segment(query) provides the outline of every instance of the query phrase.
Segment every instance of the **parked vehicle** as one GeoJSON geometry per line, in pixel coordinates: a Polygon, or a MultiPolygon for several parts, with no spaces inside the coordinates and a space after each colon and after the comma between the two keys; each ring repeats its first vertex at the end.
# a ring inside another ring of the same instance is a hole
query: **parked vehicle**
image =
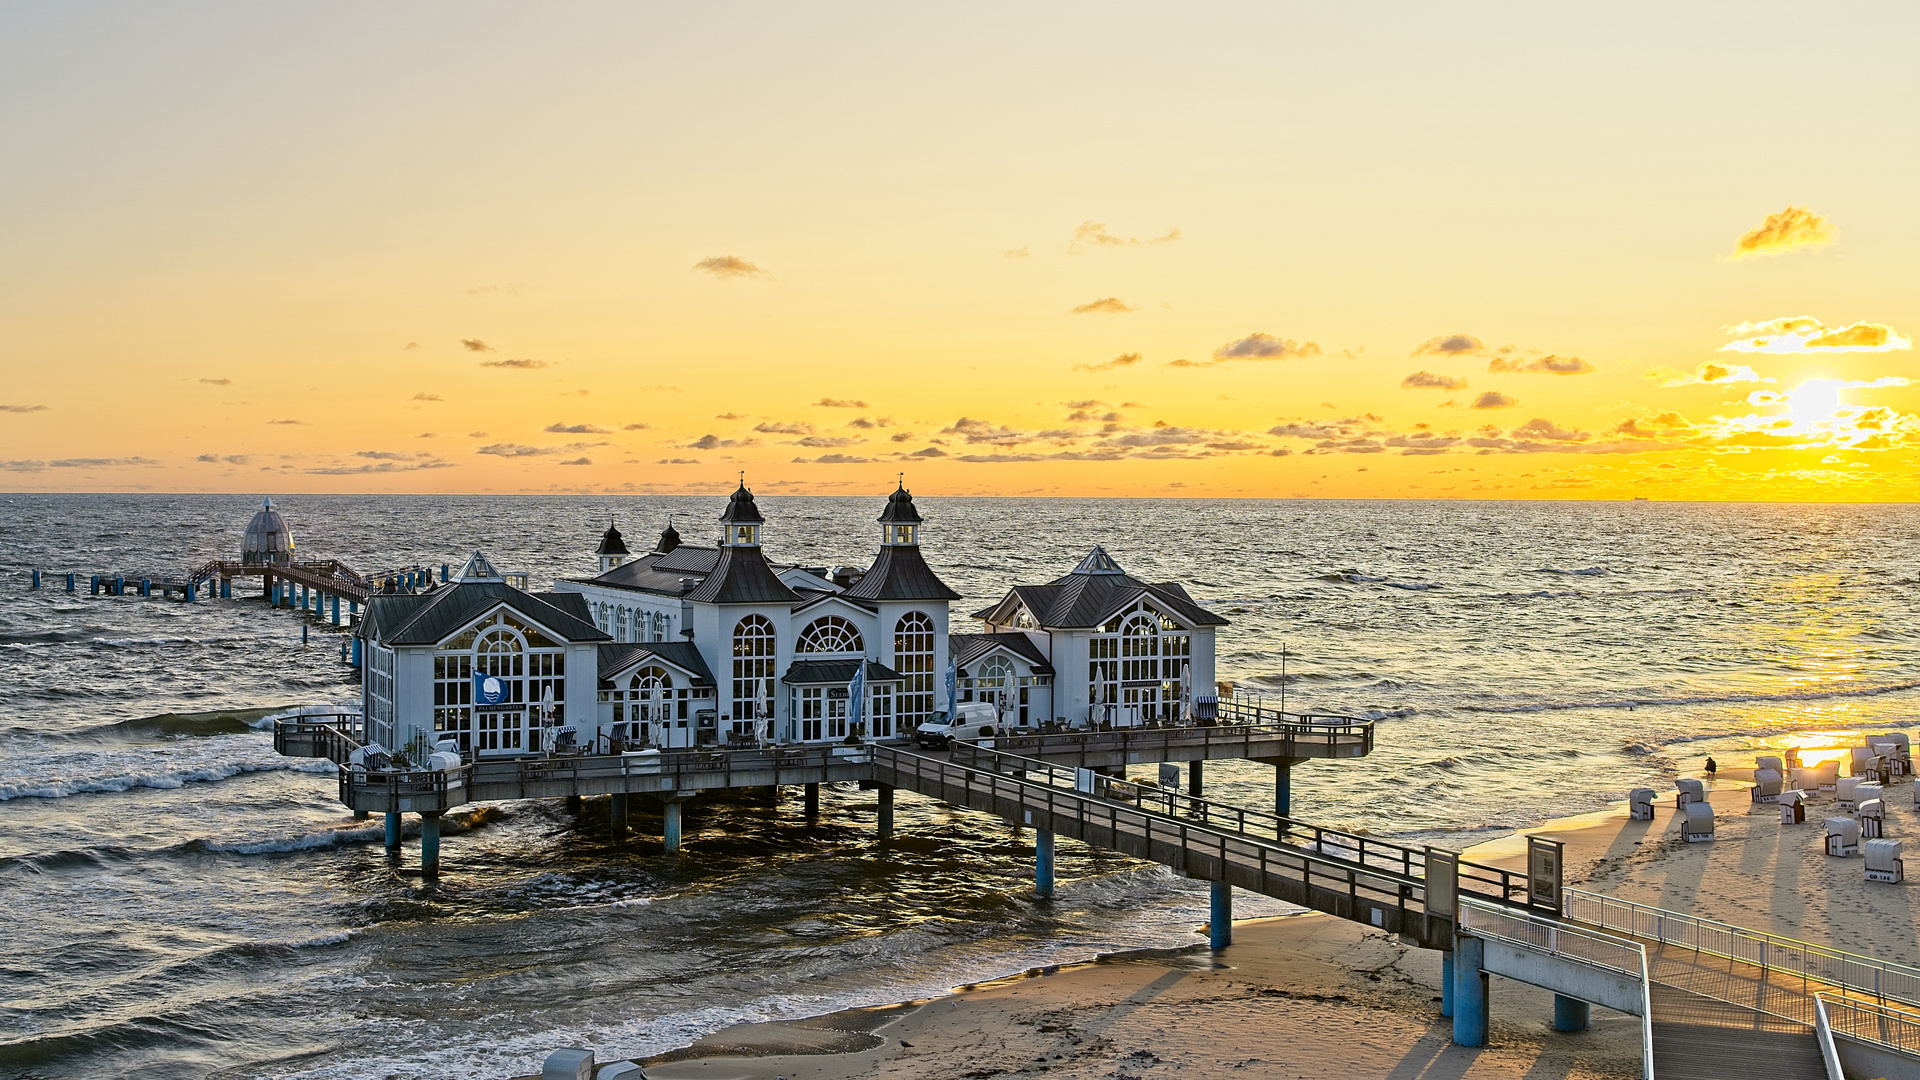
{"type": "Polygon", "coordinates": [[[940,715],[919,725],[913,737],[917,746],[937,748],[950,746],[956,740],[973,739],[990,735],[999,717],[993,705],[983,702],[961,702],[952,715],[940,715]]]}

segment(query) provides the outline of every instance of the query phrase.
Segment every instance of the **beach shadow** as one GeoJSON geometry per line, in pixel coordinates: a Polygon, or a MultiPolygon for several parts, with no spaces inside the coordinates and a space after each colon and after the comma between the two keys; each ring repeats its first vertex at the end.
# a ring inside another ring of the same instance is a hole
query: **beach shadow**
{"type": "Polygon", "coordinates": [[[1417,1039],[1413,1046],[1386,1076],[1384,1080],[1461,1080],[1480,1054],[1480,1049],[1455,1046],[1451,1040],[1452,1029],[1451,1020],[1436,1023],[1417,1039]]]}
{"type": "Polygon", "coordinates": [[[1126,1017],[1133,1011],[1169,990],[1192,973],[1184,970],[1174,970],[1167,972],[1110,1008],[1098,1018],[1077,1026],[1076,1033],[1089,1039],[1126,1017]]]}

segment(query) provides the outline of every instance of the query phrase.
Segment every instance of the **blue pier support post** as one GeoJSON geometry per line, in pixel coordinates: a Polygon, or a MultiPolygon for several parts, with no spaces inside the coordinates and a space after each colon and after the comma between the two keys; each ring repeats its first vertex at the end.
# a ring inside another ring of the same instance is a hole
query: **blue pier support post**
{"type": "Polygon", "coordinates": [[[663,839],[665,850],[669,853],[678,853],[682,846],[682,811],[684,799],[676,796],[665,799],[663,809],[663,839]]]}
{"type": "Polygon", "coordinates": [[[617,792],[610,795],[609,812],[610,829],[615,839],[622,839],[627,832],[628,796],[624,793],[617,792]]]}
{"type": "Polygon", "coordinates": [[[349,600],[349,622],[357,620],[359,612],[358,601],[349,600]]]}
{"type": "Polygon", "coordinates": [[[1275,783],[1275,813],[1281,817],[1290,817],[1291,799],[1290,783],[1291,769],[1294,763],[1291,759],[1275,763],[1276,776],[1275,783]]]}
{"type": "Polygon", "coordinates": [[[351,663],[353,667],[358,668],[362,665],[362,647],[361,640],[356,636],[351,641],[351,663]]]}
{"type": "Polygon", "coordinates": [[[184,589],[183,594],[185,601],[191,603],[197,601],[197,582],[188,581],[184,589]]]}
{"type": "Polygon", "coordinates": [[[331,599],[331,624],[337,627],[341,624],[340,599],[338,595],[334,595],[331,599]]]}
{"type": "Polygon", "coordinates": [[[895,788],[889,785],[881,785],[878,789],[878,836],[883,840],[891,837],[894,830],[894,810],[895,788]]]}
{"type": "Polygon", "coordinates": [[[805,787],[805,816],[809,822],[817,820],[819,813],[819,791],[820,785],[816,783],[807,783],[805,787]]]}
{"type": "Polygon", "coordinates": [[[1196,798],[1201,797],[1203,792],[1204,761],[1194,761],[1189,763],[1188,772],[1188,796],[1196,798]]]}
{"type": "Polygon", "coordinates": [[[32,581],[31,588],[37,590],[41,588],[41,572],[37,569],[32,571],[32,581]]]}
{"type": "Polygon", "coordinates": [[[1049,831],[1037,831],[1035,837],[1035,882],[1037,895],[1044,899],[1050,899],[1054,895],[1055,877],[1055,834],[1049,831]]]}
{"type": "Polygon", "coordinates": [[[1454,1015],[1454,953],[1450,950],[1443,950],[1441,962],[1441,1017],[1450,1018],[1454,1015]]]}
{"type": "Polygon", "coordinates": [[[440,570],[440,580],[442,584],[449,583],[449,564],[443,563],[440,570]]]}
{"type": "Polygon", "coordinates": [[[385,833],[385,848],[391,854],[397,854],[401,845],[402,828],[400,814],[388,812],[384,815],[385,833]]]}
{"type": "Polygon", "coordinates": [[[144,598],[150,598],[152,594],[152,584],[150,579],[144,578],[140,580],[138,588],[138,594],[144,598]]]}
{"type": "Polygon", "coordinates": [[[1453,1041],[1457,1046],[1478,1047],[1485,1046],[1489,1021],[1488,976],[1482,969],[1484,961],[1484,941],[1475,937],[1460,935],[1455,938],[1453,1041]]]}
{"type": "Polygon", "coordinates": [[[1209,932],[1210,948],[1217,952],[1230,946],[1232,942],[1232,888],[1226,881],[1211,881],[1209,932]]]}
{"type": "Polygon", "coordinates": [[[1588,1028],[1590,1020],[1590,1004],[1584,1001],[1556,994],[1554,1004],[1554,1029],[1559,1032],[1569,1033],[1583,1031],[1588,1028]]]}
{"type": "Polygon", "coordinates": [[[120,576],[116,576],[114,580],[113,591],[115,595],[124,595],[124,589],[125,583],[124,578],[120,576]]]}
{"type": "Polygon", "coordinates": [[[70,593],[76,592],[76,574],[69,572],[66,576],[66,591],[70,593]]]}
{"type": "Polygon", "coordinates": [[[440,813],[435,811],[421,813],[421,867],[424,877],[437,877],[439,872],[440,854],[440,813]]]}
{"type": "Polygon", "coordinates": [[[301,626],[302,636],[302,642],[303,646],[309,644],[309,626],[303,622],[301,626]]]}
{"type": "Polygon", "coordinates": [[[340,659],[343,664],[348,663],[348,643],[343,639],[340,646],[340,659]]]}
{"type": "Polygon", "coordinates": [[[220,582],[220,599],[232,599],[231,587],[232,583],[230,578],[222,578],[220,582]]]}

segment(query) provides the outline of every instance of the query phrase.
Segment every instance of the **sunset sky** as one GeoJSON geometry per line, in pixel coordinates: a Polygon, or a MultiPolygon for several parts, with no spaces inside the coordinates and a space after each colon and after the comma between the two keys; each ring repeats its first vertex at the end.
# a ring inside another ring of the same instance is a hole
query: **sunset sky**
{"type": "Polygon", "coordinates": [[[724,492],[742,469],[758,492],[876,493],[903,471],[916,494],[1908,500],[1920,497],[1920,393],[1911,338],[1920,330],[1920,73],[1915,5],[1366,5],[212,4],[47,3],[0,6],[0,489],[23,491],[724,492]]]}

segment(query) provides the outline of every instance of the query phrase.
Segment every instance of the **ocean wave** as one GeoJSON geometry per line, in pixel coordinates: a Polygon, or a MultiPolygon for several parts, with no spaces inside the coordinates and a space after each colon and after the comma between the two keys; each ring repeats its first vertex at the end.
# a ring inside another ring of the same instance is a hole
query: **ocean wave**
{"type": "Polygon", "coordinates": [[[1491,599],[1522,599],[1575,597],[1585,595],[1578,590],[1568,589],[1564,590],[1542,590],[1530,592],[1511,592],[1492,594],[1491,599]]]}
{"type": "Polygon", "coordinates": [[[1591,566],[1586,568],[1576,569],[1546,568],[1535,568],[1523,571],[1529,573],[1577,576],[1597,576],[1610,573],[1609,568],[1601,566],[1591,566]]]}
{"type": "Polygon", "coordinates": [[[1488,713],[1527,713],[1593,709],[1633,709],[1641,707],[1681,706],[1705,704],[1809,701],[1839,698],[1871,697],[1902,692],[1920,688],[1920,680],[1879,686],[1799,692],[1765,693],[1724,693],[1689,696],[1608,699],[1573,702],[1538,702],[1495,705],[1464,705],[1462,711],[1488,713]]]}
{"type": "Polygon", "coordinates": [[[51,781],[33,780],[10,783],[0,779],[0,802],[29,798],[54,799],[79,795],[120,793],[140,788],[168,790],[181,788],[191,783],[215,782],[253,773],[281,771],[316,773],[332,773],[338,771],[332,762],[320,760],[309,761],[289,760],[282,763],[232,763],[205,765],[186,769],[125,772],[109,776],[51,781]]]}
{"type": "Polygon", "coordinates": [[[1414,591],[1423,591],[1441,587],[1434,583],[1418,583],[1386,581],[1381,583],[1386,587],[1414,591]]]}

